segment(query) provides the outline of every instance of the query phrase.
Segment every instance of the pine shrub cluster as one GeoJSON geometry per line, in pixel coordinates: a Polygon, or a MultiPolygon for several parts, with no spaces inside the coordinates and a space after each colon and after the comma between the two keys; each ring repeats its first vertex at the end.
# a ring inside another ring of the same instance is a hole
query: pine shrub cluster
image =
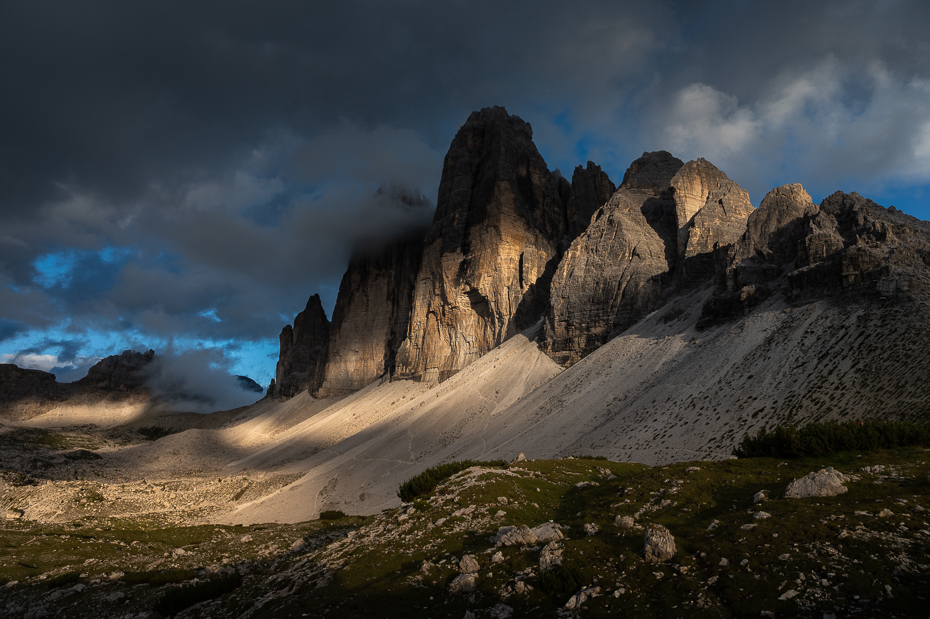
{"type": "Polygon", "coordinates": [[[840,451],[865,451],[917,446],[930,447],[930,424],[869,420],[864,422],[852,421],[837,422],[833,421],[812,423],[800,428],[793,425],[779,426],[770,431],[763,429],[753,436],[745,435],[741,442],[734,450],[734,455],[741,458],[754,457],[775,457],[786,458],[828,455],[840,451]]]}
{"type": "Polygon", "coordinates": [[[475,461],[467,460],[441,464],[427,469],[400,485],[397,495],[405,502],[409,502],[417,497],[431,492],[438,484],[461,471],[474,466],[497,467],[507,466],[504,460],[488,461],[475,461]]]}

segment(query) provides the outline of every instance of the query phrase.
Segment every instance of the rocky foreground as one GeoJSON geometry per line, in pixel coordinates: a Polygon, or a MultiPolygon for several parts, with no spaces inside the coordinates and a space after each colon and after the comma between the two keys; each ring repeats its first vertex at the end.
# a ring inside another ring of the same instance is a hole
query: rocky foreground
{"type": "Polygon", "coordinates": [[[42,524],[12,517],[0,531],[0,615],[14,617],[362,617],[445,617],[688,616],[727,617],[925,616],[930,576],[930,450],[917,448],[793,460],[755,458],[652,467],[580,457],[467,468],[431,493],[372,517],[341,517],[290,525],[218,526],[169,526],[141,518],[82,515],[64,524],[42,524]]]}

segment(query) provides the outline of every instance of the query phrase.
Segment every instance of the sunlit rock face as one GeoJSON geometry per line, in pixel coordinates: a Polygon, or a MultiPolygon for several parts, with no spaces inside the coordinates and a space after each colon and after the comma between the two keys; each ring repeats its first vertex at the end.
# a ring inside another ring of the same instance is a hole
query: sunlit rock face
{"type": "Polygon", "coordinates": [[[705,281],[712,276],[713,270],[712,252],[717,248],[735,243],[742,235],[746,228],[747,219],[754,210],[747,191],[731,180],[711,163],[703,159],[687,162],[677,173],[671,182],[676,209],[677,237],[677,252],[683,278],[692,281],[705,281]]]}
{"type": "Polygon", "coordinates": [[[322,307],[319,295],[315,294],[309,298],[306,308],[295,317],[294,325],[285,325],[280,335],[280,351],[276,369],[276,377],[274,385],[268,389],[268,396],[292,397],[304,391],[316,392],[322,385],[329,345],[330,324],[322,307]]]}
{"type": "Polygon", "coordinates": [[[542,346],[549,356],[562,365],[569,366],[599,347],[614,333],[628,328],[657,307],[668,291],[677,286],[689,286],[710,282],[714,271],[713,249],[736,242],[745,229],[747,219],[752,210],[748,193],[705,159],[685,163],[664,150],[645,154],[630,165],[619,188],[605,205],[596,212],[588,228],[574,241],[559,265],[553,280],[542,346]]]}
{"type": "Polygon", "coordinates": [[[424,242],[423,259],[415,287],[409,330],[397,354],[397,377],[433,382],[444,380],[532,322],[544,310],[548,295],[548,283],[559,255],[559,243],[569,232],[563,197],[565,186],[547,167],[532,141],[532,129],[527,123],[498,106],[473,113],[455,137],[444,162],[435,218],[424,242]]]}
{"type": "Polygon", "coordinates": [[[422,231],[392,242],[382,247],[371,247],[355,253],[342,280],[333,316],[328,355],[323,383],[317,394],[321,397],[343,395],[360,389],[384,376],[388,377],[394,373],[396,351],[406,334],[410,318],[414,285],[422,257],[422,231]]]}

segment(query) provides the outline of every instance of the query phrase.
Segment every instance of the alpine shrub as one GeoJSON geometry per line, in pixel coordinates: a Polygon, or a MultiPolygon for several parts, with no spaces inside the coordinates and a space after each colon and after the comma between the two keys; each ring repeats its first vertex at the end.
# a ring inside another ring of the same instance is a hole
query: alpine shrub
{"type": "Polygon", "coordinates": [[[849,421],[839,422],[833,421],[812,423],[799,429],[793,425],[775,427],[772,431],[761,430],[753,436],[746,434],[734,451],[734,455],[741,458],[754,457],[779,457],[786,458],[828,455],[840,451],[864,451],[916,446],[930,447],[930,425],[904,422],[867,420],[863,422],[849,421]]]}
{"type": "Polygon", "coordinates": [[[417,497],[431,492],[438,484],[461,471],[474,466],[502,467],[508,464],[502,460],[490,461],[469,461],[458,461],[441,464],[435,467],[428,468],[421,473],[407,480],[400,486],[397,495],[405,502],[409,502],[417,497]]]}

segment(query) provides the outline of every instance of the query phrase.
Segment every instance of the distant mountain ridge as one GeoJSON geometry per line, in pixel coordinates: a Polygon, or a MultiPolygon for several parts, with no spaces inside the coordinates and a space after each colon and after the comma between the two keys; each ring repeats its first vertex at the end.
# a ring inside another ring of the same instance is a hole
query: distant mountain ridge
{"type": "MultiPolygon", "coordinates": [[[[166,394],[161,384],[157,393],[153,393],[151,382],[157,368],[155,363],[158,358],[154,350],[150,349],[145,352],[130,350],[103,358],[91,367],[85,377],[71,383],[58,383],[54,374],[40,370],[21,368],[13,364],[0,364],[0,413],[9,418],[26,418],[43,413],[59,404],[80,400],[87,403],[103,401],[117,402],[122,401],[137,403],[150,400],[156,402],[170,395],[193,400],[199,397],[195,394],[186,394],[181,391],[175,394],[166,394]]],[[[262,394],[265,390],[251,378],[244,376],[231,377],[231,383],[244,391],[262,394]]]]}

